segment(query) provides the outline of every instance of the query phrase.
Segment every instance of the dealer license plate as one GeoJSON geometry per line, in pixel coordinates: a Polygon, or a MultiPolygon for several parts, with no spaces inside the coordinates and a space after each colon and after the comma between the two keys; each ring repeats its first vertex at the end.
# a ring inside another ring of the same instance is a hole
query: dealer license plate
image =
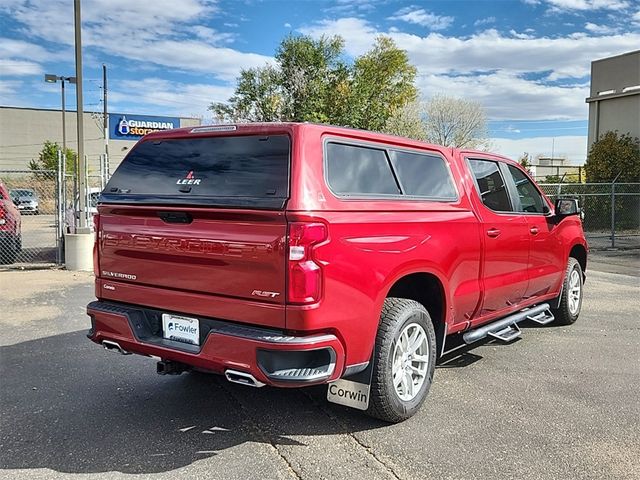
{"type": "Polygon", "coordinates": [[[163,330],[163,335],[165,339],[172,340],[195,345],[199,345],[199,323],[198,319],[168,314],[162,314],[163,330]]]}

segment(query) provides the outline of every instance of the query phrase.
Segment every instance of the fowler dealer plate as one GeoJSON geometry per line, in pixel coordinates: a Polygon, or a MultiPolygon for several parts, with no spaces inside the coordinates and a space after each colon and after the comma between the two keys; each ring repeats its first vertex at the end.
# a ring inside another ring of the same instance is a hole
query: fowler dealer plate
{"type": "Polygon", "coordinates": [[[163,337],[167,339],[195,345],[199,345],[199,323],[198,319],[168,314],[162,314],[163,333],[163,337]]]}

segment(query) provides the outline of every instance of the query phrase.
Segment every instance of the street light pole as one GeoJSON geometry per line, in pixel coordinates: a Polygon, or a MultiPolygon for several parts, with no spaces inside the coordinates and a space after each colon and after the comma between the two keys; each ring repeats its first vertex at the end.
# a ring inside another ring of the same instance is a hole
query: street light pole
{"type": "Polygon", "coordinates": [[[84,133],[83,124],[84,120],[83,97],[82,58],[81,31],[81,0],[74,0],[75,51],[76,77],[76,97],[78,150],[77,155],[79,167],[76,173],[78,178],[79,190],[79,207],[80,213],[78,233],[89,233],[87,227],[86,192],[86,164],[84,156],[84,133]]]}
{"type": "Polygon", "coordinates": [[[61,105],[62,113],[62,150],[63,156],[66,155],[66,120],[65,97],[65,78],[61,76],[61,91],[62,107],[61,105]]]}

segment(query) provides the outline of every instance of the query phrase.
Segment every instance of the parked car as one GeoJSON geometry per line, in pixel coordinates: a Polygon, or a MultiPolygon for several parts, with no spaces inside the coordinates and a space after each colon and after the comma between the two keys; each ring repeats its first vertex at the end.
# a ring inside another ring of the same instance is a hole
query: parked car
{"type": "Polygon", "coordinates": [[[36,192],[32,189],[12,189],[9,193],[18,209],[23,213],[32,213],[38,216],[39,212],[39,199],[36,192]]]}
{"type": "Polygon", "coordinates": [[[0,263],[5,264],[14,263],[22,248],[21,227],[21,215],[5,185],[0,181],[0,263]]]}
{"type": "Polygon", "coordinates": [[[91,323],[89,339],[113,351],[159,357],[158,373],[175,374],[192,369],[224,374],[229,381],[254,386],[300,387],[329,382],[328,399],[365,410],[371,415],[395,423],[414,415],[427,396],[437,359],[446,352],[489,336],[508,343],[520,334],[517,324],[523,320],[564,325],[574,323],[580,314],[588,251],[576,199],[560,198],[554,206],[525,171],[513,160],[484,152],[454,149],[376,133],[312,124],[283,123],[198,127],[147,134],[129,153],[106,186],[98,206],[96,245],[94,251],[97,301],[87,305],[91,323]]]}

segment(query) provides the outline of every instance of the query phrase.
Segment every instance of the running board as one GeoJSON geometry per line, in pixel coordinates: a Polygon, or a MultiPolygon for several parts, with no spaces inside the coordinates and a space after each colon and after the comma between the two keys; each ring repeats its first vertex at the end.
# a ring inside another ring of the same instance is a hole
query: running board
{"type": "Polygon", "coordinates": [[[532,320],[540,324],[545,324],[551,322],[554,318],[549,310],[550,306],[545,303],[518,312],[491,323],[469,331],[463,334],[463,339],[465,343],[470,344],[480,340],[488,336],[490,336],[505,342],[509,342],[520,336],[521,332],[516,323],[527,319],[532,320]]]}
{"type": "Polygon", "coordinates": [[[527,316],[527,319],[539,324],[540,325],[547,325],[555,320],[554,316],[549,309],[543,312],[534,316],[533,315],[527,316]]]}
{"type": "Polygon", "coordinates": [[[490,336],[494,338],[502,341],[508,343],[521,336],[521,331],[517,324],[513,324],[506,327],[496,332],[488,332],[488,336],[490,336]]]}

